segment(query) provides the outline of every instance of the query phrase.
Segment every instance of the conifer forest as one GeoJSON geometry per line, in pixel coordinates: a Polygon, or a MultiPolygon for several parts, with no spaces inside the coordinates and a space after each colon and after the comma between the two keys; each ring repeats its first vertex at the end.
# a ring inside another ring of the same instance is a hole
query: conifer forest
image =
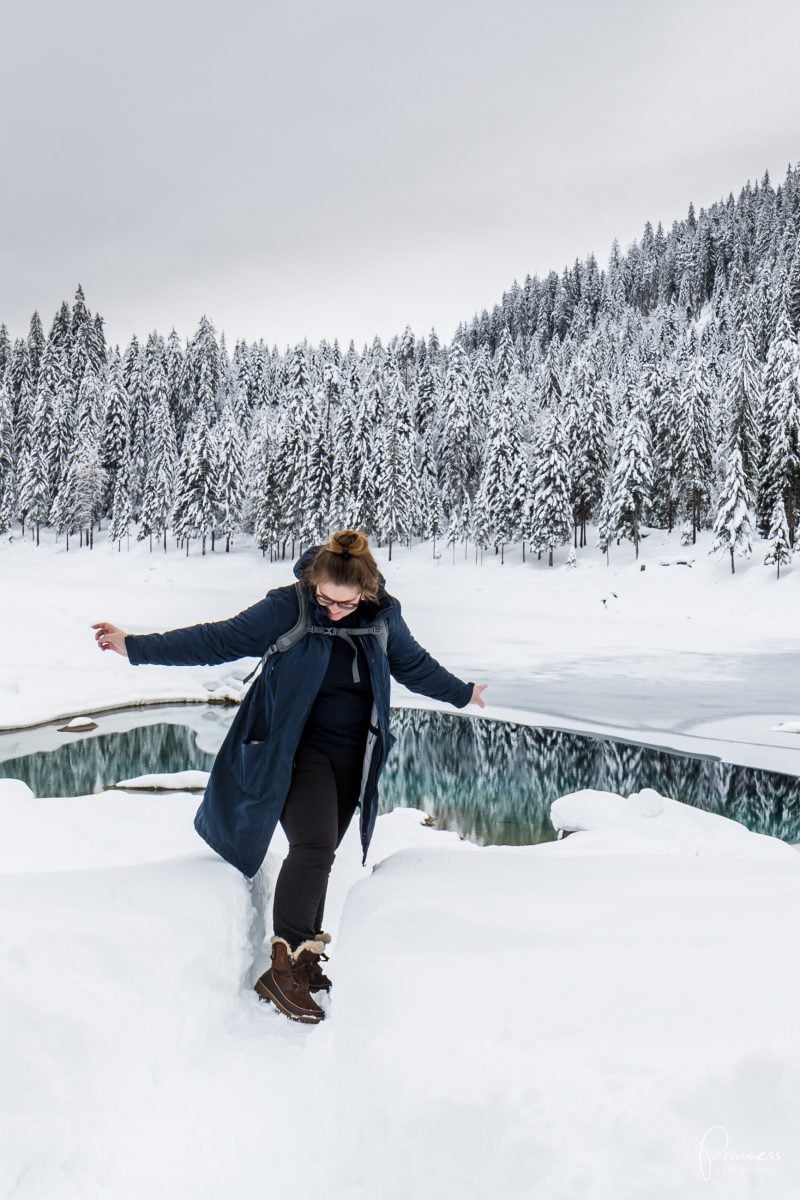
{"type": "Polygon", "coordinates": [[[336,527],[359,527],[383,547],[416,539],[501,554],[512,541],[552,565],[585,547],[594,554],[638,556],[643,530],[679,528],[686,544],[708,529],[713,550],[734,570],[736,555],[751,555],[756,535],[767,542],[765,560],[780,569],[799,546],[800,500],[800,163],[775,188],[768,177],[664,229],[650,224],[624,253],[616,241],[604,270],[592,254],[557,273],[515,281],[499,303],[460,325],[449,345],[406,329],[384,345],[298,344],[283,351],[262,341],[229,345],[205,315],[190,340],[155,332],[122,348],[107,344],[102,316],[91,312],[81,287],[58,310],[47,332],[35,311],[26,336],[13,337],[0,325],[0,530],[4,536],[59,539],[70,550],[92,549],[94,530],[104,528],[114,550],[146,539],[153,552],[225,552],[245,532],[273,560],[323,539],[336,527]]]}

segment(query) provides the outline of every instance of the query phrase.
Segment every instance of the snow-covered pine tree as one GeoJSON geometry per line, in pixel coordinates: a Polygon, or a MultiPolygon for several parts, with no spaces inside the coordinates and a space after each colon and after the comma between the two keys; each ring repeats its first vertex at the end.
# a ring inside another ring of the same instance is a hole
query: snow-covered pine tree
{"type": "Polygon", "coordinates": [[[14,454],[16,463],[20,464],[29,447],[35,401],[35,388],[27,343],[20,338],[15,345],[6,375],[14,422],[14,454]]]}
{"type": "Polygon", "coordinates": [[[329,518],[332,528],[354,528],[353,520],[352,475],[352,449],[354,438],[353,415],[353,397],[348,385],[344,390],[337,410],[333,416],[331,439],[332,445],[331,480],[329,518]]]}
{"type": "Polygon", "coordinates": [[[146,477],[149,424],[148,414],[149,400],[144,354],[135,334],[131,339],[122,363],[122,378],[128,398],[129,432],[128,452],[132,460],[130,507],[133,520],[138,520],[141,509],[144,481],[146,477]]]}
{"type": "Polygon", "coordinates": [[[179,464],[175,503],[172,518],[174,536],[185,543],[187,556],[191,539],[196,538],[201,540],[202,554],[206,554],[206,541],[215,532],[219,501],[219,468],[214,438],[208,425],[204,408],[199,406],[189,443],[185,447],[179,464]]]}
{"type": "MultiPolygon", "coordinates": [[[[467,558],[469,540],[472,536],[474,521],[474,500],[468,491],[464,497],[463,504],[460,511],[460,520],[459,533],[464,545],[464,557],[467,558]]],[[[476,560],[477,558],[477,547],[476,549],[476,560]]]]}
{"type": "Polygon", "coordinates": [[[368,535],[377,529],[376,447],[378,431],[373,422],[370,409],[370,399],[363,390],[357,393],[353,416],[353,440],[351,450],[351,480],[352,512],[355,519],[350,527],[364,530],[368,535]]]}
{"type": "Polygon", "coordinates": [[[452,561],[455,562],[455,545],[459,539],[461,527],[461,511],[457,508],[451,509],[448,521],[446,535],[446,542],[447,546],[452,547],[452,561]]]}
{"type": "Polygon", "coordinates": [[[317,394],[311,415],[313,422],[309,434],[306,462],[306,481],[304,518],[300,533],[302,540],[314,544],[319,544],[327,538],[330,526],[330,512],[332,479],[331,442],[327,394],[317,394]]]}
{"type": "Polygon", "coordinates": [[[783,499],[779,497],[773,511],[769,532],[769,548],[764,560],[765,565],[776,565],[778,580],[780,576],[781,566],[790,565],[792,558],[792,551],[789,536],[788,524],[783,499]]]}
{"type": "Polygon", "coordinates": [[[108,537],[109,546],[116,544],[120,553],[123,539],[127,540],[127,549],[130,550],[130,529],[132,521],[130,503],[130,475],[134,468],[127,450],[117,468],[114,477],[114,487],[111,514],[111,524],[108,537]]]}
{"type": "Polygon", "coordinates": [[[62,378],[53,399],[53,420],[50,457],[51,471],[51,489],[53,497],[57,496],[70,461],[76,452],[78,441],[78,425],[75,396],[70,381],[62,378]]]}
{"type": "Polygon", "coordinates": [[[753,496],[756,492],[760,452],[757,416],[762,407],[760,367],[755,355],[752,333],[748,319],[744,317],[736,336],[736,344],[724,383],[727,412],[728,446],[730,452],[738,445],[748,494],[753,496]]]}
{"type": "Polygon", "coordinates": [[[486,347],[481,345],[472,360],[472,374],[471,378],[472,400],[472,409],[477,430],[484,431],[488,428],[490,399],[492,388],[492,369],[486,347]]]}
{"type": "Polygon", "coordinates": [[[100,441],[100,462],[106,473],[109,488],[105,507],[118,508],[114,501],[116,493],[116,479],[129,452],[130,442],[130,402],[124,383],[119,355],[115,353],[110,360],[107,370],[104,391],[104,411],[100,441]]]}
{"type": "Polygon", "coordinates": [[[174,501],[179,457],[175,429],[169,403],[166,373],[160,362],[155,365],[151,380],[152,393],[149,412],[150,439],[148,453],[148,462],[137,541],[149,536],[151,553],[153,548],[153,536],[162,538],[164,552],[167,553],[167,533],[170,523],[174,501]]]}
{"type": "MultiPolygon", "coordinates": [[[[476,494],[469,524],[469,534],[475,545],[477,563],[479,551],[482,563],[484,553],[494,541],[494,532],[491,521],[488,490],[485,486],[481,486],[476,494]]],[[[456,511],[459,517],[457,532],[464,536],[466,520],[464,508],[466,504],[465,498],[464,506],[456,511]]]]}
{"type": "Polygon", "coordinates": [[[11,528],[14,511],[15,471],[13,418],[11,396],[5,379],[0,378],[0,534],[11,528]]]}
{"type": "Polygon", "coordinates": [[[426,357],[420,365],[416,375],[415,383],[416,401],[414,409],[414,426],[416,431],[420,436],[424,435],[433,422],[435,415],[435,383],[430,362],[426,357]]]}
{"type": "Polygon", "coordinates": [[[93,524],[98,512],[105,488],[104,472],[100,464],[97,444],[91,436],[85,435],[80,438],[67,467],[62,483],[51,510],[50,521],[54,526],[57,537],[65,536],[67,552],[69,548],[69,535],[79,531],[81,541],[91,548],[93,544],[93,524]]]}
{"type": "Polygon", "coordinates": [[[439,480],[446,512],[462,507],[464,498],[473,484],[478,464],[478,457],[473,439],[473,424],[471,403],[469,362],[462,343],[457,340],[452,347],[443,384],[437,420],[439,480]]]}
{"type": "Polygon", "coordinates": [[[226,538],[225,551],[229,552],[232,539],[240,526],[245,480],[244,444],[241,430],[231,403],[225,403],[217,428],[220,500],[221,506],[218,521],[219,531],[226,538]]]}
{"type": "Polygon", "coordinates": [[[324,401],[319,404],[320,411],[323,415],[322,420],[325,442],[330,445],[332,438],[335,413],[341,401],[342,383],[338,353],[326,345],[322,358],[321,373],[324,401]]]}
{"type": "Polygon", "coordinates": [[[605,525],[605,538],[624,538],[632,541],[638,558],[641,528],[651,500],[652,478],[652,459],[647,425],[642,412],[640,393],[634,388],[630,388],[628,412],[623,412],[623,423],[617,456],[610,482],[609,506],[604,515],[605,525]]]}
{"type": "Polygon", "coordinates": [[[783,500],[790,545],[795,545],[798,507],[800,503],[800,349],[786,307],[781,310],[776,332],[768,352],[766,371],[766,398],[762,428],[765,456],[758,501],[759,523],[762,533],[770,529],[778,499],[783,500]]]}
{"type": "Polygon", "coordinates": [[[273,463],[274,475],[280,489],[277,528],[277,539],[280,544],[280,556],[285,558],[286,544],[291,537],[292,545],[299,534],[304,515],[299,506],[298,496],[302,502],[304,494],[303,480],[296,480],[297,473],[305,471],[305,449],[302,441],[298,413],[293,409],[286,409],[282,413],[274,434],[273,463]]]}
{"type": "Polygon", "coordinates": [[[190,405],[191,412],[195,414],[198,406],[202,406],[206,415],[206,426],[210,429],[216,421],[221,407],[224,361],[213,323],[204,313],[199,322],[198,327],[187,346],[185,358],[184,381],[184,403],[190,405]]]}
{"type": "Polygon", "coordinates": [[[408,394],[398,371],[390,368],[387,379],[386,410],[383,425],[378,437],[376,461],[376,519],[380,539],[388,542],[388,559],[392,560],[392,545],[395,540],[410,538],[413,527],[413,498],[415,459],[415,446],[408,394]]]}
{"type": "Polygon", "coordinates": [[[75,433],[79,441],[86,440],[99,442],[103,401],[103,390],[101,381],[92,363],[88,362],[84,371],[78,391],[75,406],[75,433]]]}
{"type": "Polygon", "coordinates": [[[730,552],[731,572],[735,573],[734,555],[748,558],[752,552],[753,526],[750,509],[750,503],[741,451],[737,442],[729,454],[728,468],[718,502],[713,532],[714,538],[710,553],[730,552]]]}
{"type": "Polygon", "coordinates": [[[514,368],[502,384],[493,389],[489,407],[489,424],[486,450],[476,502],[475,517],[479,534],[483,541],[500,545],[502,563],[505,544],[512,542],[519,536],[525,511],[527,478],[524,469],[524,457],[519,430],[520,382],[518,371],[514,368]]]}
{"type": "Polygon", "coordinates": [[[597,547],[606,557],[607,566],[610,560],[610,544],[613,536],[612,525],[612,493],[611,489],[612,477],[609,473],[606,478],[602,497],[598,508],[597,527],[598,536],[597,547]]]}
{"type": "MultiPolygon", "coordinates": [[[[53,473],[55,420],[52,377],[42,369],[34,408],[29,447],[22,460],[19,479],[19,503],[23,526],[26,518],[34,525],[36,544],[40,543],[40,529],[42,524],[47,524],[54,497],[52,482],[53,473]]],[[[55,359],[57,351],[53,351],[51,358],[55,359]]]]}
{"type": "Polygon", "coordinates": [[[711,495],[713,464],[711,386],[705,362],[699,354],[685,362],[681,377],[679,406],[680,416],[677,445],[677,469],[683,503],[692,525],[692,544],[696,544],[696,535],[711,495]]]}
{"type": "Polygon", "coordinates": [[[573,420],[565,434],[568,447],[569,472],[572,483],[573,518],[579,534],[579,546],[585,546],[587,539],[587,524],[596,511],[602,497],[604,483],[608,469],[609,449],[609,400],[605,382],[598,379],[594,361],[589,361],[577,373],[575,383],[576,390],[573,420]]]}
{"type": "Polygon", "coordinates": [[[286,411],[280,439],[278,458],[286,479],[283,511],[286,535],[306,542],[309,538],[308,524],[315,521],[314,497],[309,469],[309,452],[315,437],[315,428],[320,420],[314,398],[310,392],[298,392],[297,397],[286,411]]]}
{"type": "Polygon", "coordinates": [[[554,548],[571,541],[573,530],[572,508],[570,500],[571,488],[568,469],[566,445],[561,415],[556,408],[546,421],[540,440],[540,449],[533,483],[535,532],[533,539],[534,549],[548,549],[548,566],[554,566],[554,548]]]}
{"type": "Polygon", "coordinates": [[[414,511],[415,530],[423,540],[432,539],[432,556],[436,558],[436,539],[446,531],[446,523],[438,487],[437,474],[432,447],[432,431],[429,426],[419,439],[418,461],[415,476],[417,482],[414,511]]]}
{"type": "Polygon", "coordinates": [[[658,524],[665,523],[670,532],[674,527],[680,499],[680,465],[678,457],[678,441],[680,432],[681,410],[680,378],[673,364],[663,370],[658,363],[650,363],[645,370],[643,406],[649,418],[653,451],[653,484],[652,489],[654,518],[658,524]]]}
{"type": "Polygon", "coordinates": [[[282,494],[275,449],[262,432],[259,438],[260,449],[258,459],[257,473],[253,478],[259,481],[254,505],[253,536],[264,556],[269,549],[271,561],[277,560],[281,538],[285,536],[281,508],[282,494]]]}
{"type": "Polygon", "coordinates": [[[798,232],[791,262],[787,275],[785,290],[785,305],[792,330],[796,337],[800,336],[800,232],[798,232]]]}
{"type": "Polygon", "coordinates": [[[398,355],[402,381],[403,386],[406,392],[410,392],[413,382],[416,347],[414,335],[409,325],[406,325],[398,347],[398,355]]]}
{"type": "Polygon", "coordinates": [[[30,323],[28,336],[24,344],[26,357],[30,365],[30,385],[32,392],[37,387],[41,361],[45,346],[46,339],[39,311],[34,311],[30,323]]]}

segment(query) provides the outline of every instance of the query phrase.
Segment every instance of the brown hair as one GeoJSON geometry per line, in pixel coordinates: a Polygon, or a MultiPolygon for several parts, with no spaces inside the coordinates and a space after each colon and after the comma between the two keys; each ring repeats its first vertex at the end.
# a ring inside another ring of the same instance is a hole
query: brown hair
{"type": "Polygon", "coordinates": [[[364,600],[375,602],[383,580],[370,550],[367,537],[360,530],[343,529],[333,532],[302,574],[302,583],[315,588],[322,580],[329,580],[333,583],[360,589],[364,600]]]}

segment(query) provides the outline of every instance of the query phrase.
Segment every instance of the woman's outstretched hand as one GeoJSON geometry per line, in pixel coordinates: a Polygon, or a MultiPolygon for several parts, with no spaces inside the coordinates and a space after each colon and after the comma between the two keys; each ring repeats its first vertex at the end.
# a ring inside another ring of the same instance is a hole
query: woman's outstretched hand
{"type": "Polygon", "coordinates": [[[470,702],[478,705],[481,707],[485,707],[481,694],[486,688],[489,685],[483,684],[476,684],[473,689],[473,693],[470,702]]]}
{"type": "Polygon", "coordinates": [[[126,632],[118,627],[107,622],[98,622],[90,627],[96,630],[95,637],[97,643],[101,650],[113,650],[127,658],[127,651],[125,645],[126,632]]]}

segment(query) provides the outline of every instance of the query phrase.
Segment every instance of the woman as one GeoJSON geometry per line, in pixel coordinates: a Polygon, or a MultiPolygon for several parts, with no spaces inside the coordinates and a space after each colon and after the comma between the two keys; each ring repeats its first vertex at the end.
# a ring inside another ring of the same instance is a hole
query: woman
{"type": "Polygon", "coordinates": [[[132,664],[192,665],[217,664],[243,657],[268,655],[254,685],[247,692],[216,758],[194,825],[209,845],[250,878],[258,871],[279,820],[290,845],[274,887],[272,962],[254,989],[292,1019],[315,1023],[325,1015],[310,993],[332,987],[319,965],[330,936],[321,929],[326,893],[332,861],[357,806],[360,810],[360,833],[364,864],[377,813],[378,780],[394,738],[389,729],[390,674],[412,690],[463,708],[471,702],[483,707],[482,686],[463,682],[444,668],[414,640],[403,618],[399,601],[388,594],[363,532],[339,529],[323,547],[311,547],[293,567],[299,584],[271,589],[261,601],[228,620],[191,626],[161,634],[131,635],[105,621],[93,625],[98,646],[126,655],[132,664]]]}

